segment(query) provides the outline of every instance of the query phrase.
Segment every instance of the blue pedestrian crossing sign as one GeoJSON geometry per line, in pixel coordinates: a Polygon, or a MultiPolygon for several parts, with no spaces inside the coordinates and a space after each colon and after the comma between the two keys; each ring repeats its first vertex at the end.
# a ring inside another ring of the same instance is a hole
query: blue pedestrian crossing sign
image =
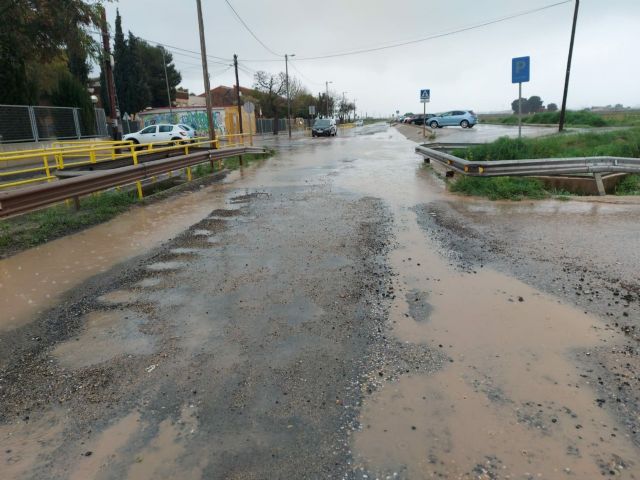
{"type": "Polygon", "coordinates": [[[428,103],[430,100],[430,89],[421,89],[420,92],[420,99],[421,103],[428,103]]]}
{"type": "Polygon", "coordinates": [[[524,57],[512,58],[512,83],[522,83],[530,81],[530,56],[524,57]]]}

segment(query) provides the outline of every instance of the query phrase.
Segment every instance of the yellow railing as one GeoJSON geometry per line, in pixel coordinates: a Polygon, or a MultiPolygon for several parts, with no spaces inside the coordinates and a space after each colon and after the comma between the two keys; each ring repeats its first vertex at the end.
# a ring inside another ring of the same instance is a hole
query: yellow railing
{"type": "MultiPolygon", "coordinates": [[[[46,148],[6,152],[0,152],[0,189],[14,187],[32,183],[56,180],[52,170],[62,170],[75,167],[101,163],[131,157],[133,164],[137,164],[140,156],[157,153],[183,150],[187,155],[190,148],[208,146],[213,148],[243,146],[253,143],[251,134],[230,134],[219,136],[214,142],[205,137],[200,137],[187,141],[158,142],[146,144],[135,144],[130,141],[89,141],[55,142],[51,148],[46,148]],[[10,181],[4,181],[13,177],[23,177],[10,181]]],[[[187,171],[187,176],[190,177],[190,167],[187,171]]]]}

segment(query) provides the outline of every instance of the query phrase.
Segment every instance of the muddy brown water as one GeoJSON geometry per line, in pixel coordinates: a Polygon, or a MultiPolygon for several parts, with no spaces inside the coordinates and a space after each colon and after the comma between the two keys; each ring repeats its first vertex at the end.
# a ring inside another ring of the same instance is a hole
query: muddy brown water
{"type": "MultiPolygon", "coordinates": [[[[14,329],[31,321],[33,317],[53,305],[65,292],[78,286],[85,280],[96,274],[106,271],[114,265],[154,248],[205,217],[215,208],[224,206],[224,195],[219,188],[209,186],[197,192],[176,196],[142,208],[135,208],[105,223],[78,233],[55,240],[0,261],[0,332],[14,329]]],[[[231,175],[229,182],[234,180],[238,175],[231,175]]]]}
{"type": "Polygon", "coordinates": [[[425,343],[436,349],[443,349],[452,360],[442,371],[430,376],[408,376],[386,385],[366,402],[361,419],[363,429],[355,434],[354,444],[356,455],[367,469],[377,473],[402,472],[409,478],[496,478],[557,478],[570,473],[581,478],[595,478],[613,471],[619,474],[639,471],[637,449],[605,410],[598,407],[593,389],[582,379],[571,358],[572,351],[586,351],[603,342],[623,342],[615,332],[604,328],[599,320],[500,273],[484,268],[474,273],[455,272],[432,248],[421,232],[409,228],[398,236],[399,248],[392,253],[391,262],[399,276],[389,319],[394,335],[402,341],[425,343]],[[412,318],[404,292],[417,287],[427,291],[431,310],[426,321],[412,318]]]}
{"type": "MultiPolygon", "coordinates": [[[[596,346],[620,344],[623,340],[600,321],[515,279],[483,267],[473,272],[460,271],[418,225],[413,206],[439,200],[453,201],[440,183],[420,168],[420,160],[413,152],[413,145],[393,130],[382,130],[375,134],[336,139],[335,143],[303,142],[294,155],[278,155],[263,168],[249,168],[228,182],[130,212],[102,225],[0,261],[1,331],[29,322],[37,313],[54,304],[64,291],[82,284],[84,279],[157,245],[224,206],[228,193],[285,185],[327,183],[357,195],[383,198],[393,214],[396,244],[388,259],[396,276],[388,321],[391,335],[403,342],[424,344],[447,355],[451,361],[432,375],[407,374],[394,381],[381,381],[381,387],[365,398],[359,416],[359,427],[350,437],[356,478],[539,478],[598,478],[605,474],[637,479],[640,475],[639,453],[616,418],[597,405],[595,389],[580,375],[576,360],[596,346]],[[314,166],[317,155],[331,155],[340,161],[333,164],[314,166]],[[412,308],[408,302],[420,302],[421,308],[412,308]]],[[[166,419],[154,426],[135,409],[118,417],[103,430],[92,433],[83,448],[91,452],[55,476],[74,479],[107,478],[110,466],[126,457],[129,445],[137,445],[135,460],[126,469],[126,478],[202,478],[207,456],[205,450],[187,470],[176,471],[177,460],[189,450],[189,437],[198,431],[197,408],[187,401],[177,419],[166,419]],[[151,441],[141,446],[135,441],[151,431],[151,441]]],[[[89,314],[82,334],[61,344],[52,352],[53,358],[70,369],[81,367],[110,356],[152,350],[155,346],[137,330],[146,320],[126,308],[138,299],[137,293],[117,290],[101,297],[98,302],[119,309],[89,314]],[[110,349],[109,337],[119,339],[117,349],[110,349]]],[[[63,441],[64,425],[73,421],[70,412],[54,410],[33,422],[19,421],[0,427],[0,444],[12,445],[0,477],[23,478],[63,441]]],[[[154,263],[136,287],[152,291],[146,295],[163,308],[184,302],[179,293],[154,297],[153,289],[163,281],[157,275],[186,266],[180,261],[154,263]]],[[[219,333],[210,322],[190,327],[198,334],[182,337],[182,348],[191,354],[202,347],[198,338],[219,333]]],[[[266,314],[295,317],[298,310],[314,311],[302,301],[293,305],[267,305],[266,314]]],[[[543,204],[522,204],[516,208],[540,213],[540,209],[584,209],[567,203],[547,202],[543,204]]],[[[496,204],[469,201],[466,208],[491,211],[496,204]]],[[[239,354],[231,350],[219,358],[232,364],[239,354]]],[[[197,253],[187,249],[173,253],[184,255],[197,253]]]]}
{"type": "MultiPolygon", "coordinates": [[[[442,191],[442,187],[415,168],[404,170],[393,164],[392,140],[375,152],[380,157],[388,157],[389,173],[373,168],[342,176],[336,183],[366,194],[383,196],[394,212],[397,245],[389,259],[396,274],[395,297],[388,316],[393,335],[403,342],[422,343],[444,351],[452,361],[440,372],[429,376],[409,375],[388,383],[366,400],[360,417],[361,429],[352,437],[356,464],[376,478],[464,478],[597,478],[603,475],[621,475],[635,478],[640,475],[639,452],[617,420],[597,405],[595,389],[581,377],[574,358],[601,344],[623,344],[625,339],[605,327],[602,321],[503,274],[481,267],[471,274],[459,271],[418,226],[412,206],[440,199],[453,200],[442,191]],[[423,300],[429,307],[422,318],[415,318],[408,301],[416,301],[415,292],[424,292],[423,300]]],[[[558,215],[593,210],[588,204],[550,201],[502,207],[538,216],[549,211],[558,215]]],[[[501,205],[487,202],[463,202],[468,209],[498,211],[501,205]]],[[[598,214],[619,213],[634,208],[626,205],[597,206],[598,214]]]]}

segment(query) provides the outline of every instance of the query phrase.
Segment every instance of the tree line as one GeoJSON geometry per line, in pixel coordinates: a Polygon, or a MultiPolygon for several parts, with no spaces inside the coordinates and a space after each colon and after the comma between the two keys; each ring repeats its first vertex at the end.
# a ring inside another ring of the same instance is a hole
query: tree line
{"type": "MultiPolygon", "coordinates": [[[[89,77],[93,66],[100,66],[102,103],[110,115],[104,71],[105,62],[101,42],[90,35],[101,30],[101,2],[82,0],[1,0],[0,5],[0,16],[2,23],[0,30],[0,104],[19,105],[47,105],[79,108],[88,115],[81,115],[93,125],[93,106],[88,88],[89,77]]],[[[116,94],[121,112],[135,113],[147,107],[168,106],[164,69],[166,65],[171,99],[175,101],[176,87],[181,81],[180,74],[174,65],[172,55],[161,47],[151,45],[129,32],[126,39],[122,30],[122,20],[118,11],[116,20],[113,50],[116,94]]]]}
{"type": "MultiPolygon", "coordinates": [[[[538,112],[547,111],[554,112],[558,110],[557,104],[553,103],[549,103],[545,109],[543,100],[538,96],[532,96],[528,98],[522,98],[522,105],[521,109],[523,114],[538,113],[538,112]]],[[[519,99],[515,99],[511,104],[512,111],[517,115],[519,111],[519,99]]]]}
{"type": "MultiPolygon", "coordinates": [[[[134,114],[143,110],[148,107],[167,107],[169,103],[165,78],[165,66],[169,89],[169,95],[171,102],[175,102],[176,88],[183,78],[173,63],[173,55],[161,46],[154,46],[136,36],[130,30],[126,38],[122,29],[122,18],[118,10],[115,23],[114,46],[113,50],[114,66],[113,72],[118,106],[121,114],[134,114]]],[[[101,77],[101,84],[102,102],[105,107],[110,116],[106,82],[103,67],[101,77]]]]}
{"type": "Polygon", "coordinates": [[[21,105],[46,105],[79,107],[82,111],[82,119],[89,128],[93,126],[93,106],[86,87],[90,70],[90,60],[99,54],[99,49],[88,30],[100,23],[100,5],[80,0],[66,0],[62,2],[54,0],[4,0],[0,5],[0,16],[2,23],[0,30],[0,104],[21,105]]]}
{"type": "MultiPolygon", "coordinates": [[[[355,117],[355,104],[341,99],[332,93],[320,92],[315,96],[309,92],[295,76],[289,75],[289,91],[291,102],[291,118],[309,118],[317,116],[331,116],[336,112],[341,121],[348,119],[353,112],[355,117]],[[315,106],[316,115],[309,115],[309,106],[315,106]]],[[[263,71],[259,71],[254,74],[253,96],[243,96],[245,102],[250,100],[260,105],[263,117],[276,119],[285,118],[287,114],[286,87],[286,74],[282,72],[274,74],[263,71]]],[[[277,120],[274,124],[274,132],[277,131],[277,120]]]]}

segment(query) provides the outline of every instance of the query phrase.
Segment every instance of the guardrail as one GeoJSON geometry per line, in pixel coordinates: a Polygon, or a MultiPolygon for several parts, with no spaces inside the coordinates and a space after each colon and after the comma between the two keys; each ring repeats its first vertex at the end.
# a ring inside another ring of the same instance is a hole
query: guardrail
{"type": "Polygon", "coordinates": [[[137,184],[138,195],[142,197],[141,181],[158,175],[193,166],[201,163],[219,161],[225,158],[251,153],[266,153],[265,148],[245,146],[220,149],[210,149],[178,156],[107,170],[94,172],[62,181],[27,187],[10,191],[0,192],[0,217],[5,217],[33,210],[69,199],[78,197],[114,187],[137,184]]]}
{"type": "Polygon", "coordinates": [[[226,148],[249,144],[253,144],[252,137],[248,134],[231,134],[220,136],[213,142],[206,137],[195,138],[187,143],[183,140],[170,142],[165,141],[146,144],[135,144],[131,141],[80,141],[56,142],[52,148],[13,151],[0,153],[0,189],[15,187],[41,182],[49,182],[56,180],[55,171],[124,159],[131,159],[135,165],[141,156],[165,152],[172,153],[183,153],[188,154],[190,148],[226,148]]]}
{"type": "MultiPolygon", "coordinates": [[[[446,167],[451,174],[456,173],[472,176],[547,176],[592,174],[597,184],[599,193],[604,194],[601,175],[605,173],[640,173],[640,159],[636,158],[601,156],[592,157],[550,158],[514,160],[478,161],[467,160],[420,144],[414,151],[424,157],[426,161],[435,161],[446,167]]],[[[435,144],[438,148],[442,148],[442,145],[435,144]]]]}

